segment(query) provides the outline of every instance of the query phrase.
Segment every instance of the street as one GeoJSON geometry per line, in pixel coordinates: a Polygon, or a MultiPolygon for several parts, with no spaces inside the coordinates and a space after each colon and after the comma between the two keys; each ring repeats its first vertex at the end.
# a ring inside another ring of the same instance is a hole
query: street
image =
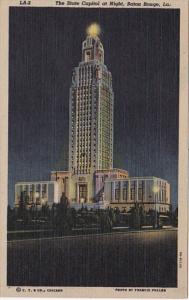
{"type": "Polygon", "coordinates": [[[120,233],[88,235],[68,237],[50,238],[12,241],[8,242],[8,259],[7,272],[8,270],[7,283],[10,286],[76,286],[91,286],[118,287],[122,286],[143,287],[176,287],[177,281],[177,230],[163,230],[120,233]]]}

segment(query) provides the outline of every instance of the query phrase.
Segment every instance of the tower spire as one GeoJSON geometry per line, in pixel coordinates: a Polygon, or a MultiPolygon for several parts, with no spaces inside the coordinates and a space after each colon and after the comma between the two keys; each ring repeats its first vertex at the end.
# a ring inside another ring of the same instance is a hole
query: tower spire
{"type": "Polygon", "coordinates": [[[103,46],[100,40],[99,36],[101,31],[100,26],[96,23],[92,23],[92,24],[88,26],[86,30],[87,36],[85,40],[83,41],[82,46],[82,60],[83,62],[87,62],[95,60],[101,63],[104,63],[104,51],[103,46]]]}

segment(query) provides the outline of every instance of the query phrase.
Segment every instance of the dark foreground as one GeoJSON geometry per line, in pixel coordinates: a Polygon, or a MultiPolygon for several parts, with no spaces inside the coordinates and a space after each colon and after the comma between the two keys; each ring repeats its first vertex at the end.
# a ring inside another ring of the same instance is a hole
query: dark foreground
{"type": "Polygon", "coordinates": [[[92,235],[32,240],[14,241],[8,242],[8,285],[29,286],[104,286],[109,287],[113,286],[152,287],[176,287],[177,283],[177,230],[161,230],[159,231],[149,231],[92,235]]]}

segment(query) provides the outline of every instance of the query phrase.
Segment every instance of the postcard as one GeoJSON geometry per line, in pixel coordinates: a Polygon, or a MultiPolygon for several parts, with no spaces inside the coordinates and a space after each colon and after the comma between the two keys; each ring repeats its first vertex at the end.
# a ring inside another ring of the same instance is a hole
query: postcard
{"type": "Polygon", "coordinates": [[[12,297],[62,297],[125,298],[187,298],[187,228],[188,172],[188,0],[152,1],[113,1],[1,0],[0,4],[1,97],[0,109],[1,135],[1,181],[1,228],[2,254],[1,295],[12,297]]]}

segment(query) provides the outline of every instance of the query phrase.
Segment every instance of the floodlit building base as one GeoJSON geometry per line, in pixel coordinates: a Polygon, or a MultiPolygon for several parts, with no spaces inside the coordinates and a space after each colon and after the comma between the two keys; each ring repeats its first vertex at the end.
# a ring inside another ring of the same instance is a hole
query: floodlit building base
{"type": "Polygon", "coordinates": [[[140,206],[146,211],[153,210],[160,212],[168,212],[170,209],[170,186],[168,182],[162,179],[154,177],[129,177],[128,172],[124,170],[116,169],[109,170],[98,170],[92,175],[77,175],[67,171],[51,171],[51,181],[29,182],[21,182],[16,184],[15,191],[15,206],[18,207],[21,202],[25,201],[28,207],[36,206],[40,207],[46,204],[51,207],[54,203],[58,203],[63,195],[67,197],[69,201],[69,206],[78,210],[82,208],[93,209],[105,209],[109,207],[114,208],[118,208],[127,212],[138,204],[140,206]]]}
{"type": "Polygon", "coordinates": [[[106,179],[104,187],[104,197],[105,201],[109,201],[109,206],[113,208],[118,208],[121,210],[129,211],[131,208],[136,207],[136,203],[137,204],[142,207],[145,211],[154,210],[161,212],[168,212],[170,209],[170,184],[166,181],[160,178],[154,177],[131,177],[124,179],[116,179],[112,180],[106,179]]]}

